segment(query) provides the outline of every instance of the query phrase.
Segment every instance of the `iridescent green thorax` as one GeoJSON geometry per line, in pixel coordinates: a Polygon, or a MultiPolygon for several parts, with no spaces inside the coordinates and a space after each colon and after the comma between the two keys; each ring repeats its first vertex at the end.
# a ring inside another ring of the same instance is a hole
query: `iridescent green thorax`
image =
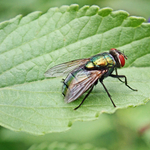
{"type": "Polygon", "coordinates": [[[91,61],[88,61],[85,65],[86,68],[90,70],[91,69],[104,69],[105,67],[110,68],[116,65],[116,63],[114,59],[111,54],[110,54],[106,52],[104,53],[102,53],[94,56],[89,60],[91,61]]]}

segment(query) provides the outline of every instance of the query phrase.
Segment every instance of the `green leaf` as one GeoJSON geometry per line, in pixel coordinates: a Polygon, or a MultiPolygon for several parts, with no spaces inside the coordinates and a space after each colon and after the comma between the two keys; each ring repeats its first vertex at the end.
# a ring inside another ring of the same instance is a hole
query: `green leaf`
{"type": "Polygon", "coordinates": [[[149,18],[150,17],[149,13],[150,15],[150,8],[149,10],[150,1],[146,0],[143,0],[141,3],[141,0],[125,0],[127,1],[121,0],[117,0],[113,1],[109,0],[104,0],[106,1],[101,1],[99,2],[98,0],[97,5],[105,6],[109,6],[115,9],[115,10],[118,9],[123,8],[128,11],[131,13],[129,14],[135,15],[139,15],[137,16],[141,15],[147,18],[149,18]]]}
{"type": "Polygon", "coordinates": [[[102,113],[112,113],[119,109],[144,104],[149,100],[150,96],[149,91],[150,85],[149,81],[150,75],[149,76],[150,69],[149,65],[145,65],[144,61],[149,60],[148,56],[150,55],[150,23],[143,23],[145,19],[141,17],[128,17],[128,13],[124,11],[114,11],[110,8],[105,8],[101,9],[97,6],[85,6],[78,10],[78,5],[72,5],[70,6],[63,6],[59,8],[52,8],[46,13],[42,15],[41,12],[34,12],[24,17],[18,16],[15,18],[0,24],[0,98],[0,124],[3,126],[16,131],[24,131],[35,134],[43,134],[51,132],[60,132],[69,129],[74,121],[81,120],[86,121],[95,119],[102,113]],[[80,104],[84,96],[82,96],[77,100],[68,104],[64,103],[63,97],[61,93],[62,84],[61,82],[62,78],[44,78],[44,72],[51,67],[60,63],[76,59],[89,57],[98,53],[109,50],[111,48],[117,48],[124,52],[128,57],[124,69],[119,70],[119,74],[123,74],[127,76],[128,84],[134,88],[138,89],[138,92],[133,91],[128,88],[122,83],[120,83],[117,79],[107,78],[104,82],[118,108],[114,108],[102,86],[98,84],[82,106],[82,107],[75,111],[73,109],[80,104]]]}
{"type": "Polygon", "coordinates": [[[137,134],[142,137],[142,138],[145,142],[150,147],[150,118],[149,120],[150,116],[149,117],[150,109],[150,101],[149,101],[146,106],[141,106],[136,109],[132,108],[124,110],[125,111],[121,110],[120,109],[119,114],[117,111],[117,115],[118,119],[121,123],[122,124],[127,128],[128,126],[128,128],[136,133],[136,137],[137,135],[137,134]]]}
{"type": "Polygon", "coordinates": [[[81,145],[77,144],[72,144],[64,143],[54,142],[50,144],[46,143],[36,144],[31,146],[28,150],[40,150],[38,149],[46,150],[55,150],[59,149],[64,150],[80,150],[78,149],[83,150],[107,150],[103,148],[97,148],[94,146],[90,144],[85,144],[81,145]]]}

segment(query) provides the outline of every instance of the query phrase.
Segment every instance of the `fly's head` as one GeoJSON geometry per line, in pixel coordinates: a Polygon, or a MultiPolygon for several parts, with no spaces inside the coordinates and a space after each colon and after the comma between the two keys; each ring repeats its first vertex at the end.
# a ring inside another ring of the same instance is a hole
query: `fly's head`
{"type": "Polygon", "coordinates": [[[123,53],[118,50],[114,48],[113,48],[111,49],[110,49],[109,53],[113,56],[116,62],[116,67],[119,68],[123,67],[125,64],[125,59],[127,59],[127,58],[123,53]]]}

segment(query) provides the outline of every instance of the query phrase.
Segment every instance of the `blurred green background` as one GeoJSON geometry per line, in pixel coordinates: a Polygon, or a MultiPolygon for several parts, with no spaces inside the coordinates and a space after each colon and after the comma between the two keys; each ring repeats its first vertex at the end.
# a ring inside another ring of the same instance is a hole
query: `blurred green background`
{"type": "MultiPolygon", "coordinates": [[[[34,144],[45,142],[51,143],[56,141],[61,142],[82,144],[89,143],[95,146],[100,148],[104,148],[112,150],[116,149],[123,150],[150,150],[150,116],[149,118],[150,110],[150,101],[147,105],[141,106],[134,108],[130,108],[122,110],[118,110],[115,114],[104,114],[100,115],[99,119],[95,121],[85,122],[75,122],[71,128],[71,130],[61,133],[53,133],[42,136],[37,136],[31,135],[27,133],[18,132],[14,132],[6,129],[0,126],[0,150],[9,150],[7,149],[16,150],[23,150],[27,149],[34,144]]],[[[14,17],[19,14],[21,14],[24,16],[34,11],[41,11],[44,13],[51,7],[59,7],[62,5],[68,5],[76,3],[81,7],[85,5],[98,5],[100,8],[105,7],[110,7],[114,10],[118,10],[122,9],[128,11],[130,15],[146,17],[147,21],[150,16],[150,0],[88,0],[24,0],[0,0],[0,22],[10,19],[14,17]]]]}
{"type": "Polygon", "coordinates": [[[24,0],[0,0],[0,22],[14,17],[19,14],[26,15],[31,12],[39,10],[40,11],[45,12],[51,7],[59,7],[63,5],[68,5],[76,3],[77,4],[81,7],[85,5],[98,5],[100,8],[105,7],[111,7],[115,10],[122,9],[128,11],[131,15],[142,16],[148,19],[150,15],[150,0],[24,0]]]}

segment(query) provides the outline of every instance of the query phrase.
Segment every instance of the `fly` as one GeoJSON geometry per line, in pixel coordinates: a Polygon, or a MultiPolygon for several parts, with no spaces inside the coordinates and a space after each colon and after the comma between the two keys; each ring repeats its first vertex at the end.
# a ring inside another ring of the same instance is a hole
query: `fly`
{"type": "Polygon", "coordinates": [[[123,53],[118,50],[114,48],[113,48],[108,52],[104,52],[93,56],[89,58],[75,60],[61,64],[58,65],[51,68],[45,72],[45,76],[48,77],[54,77],[63,76],[64,74],[68,74],[66,78],[64,80],[63,78],[62,94],[64,95],[65,99],[66,102],[69,103],[77,99],[84,93],[88,90],[88,92],[85,96],[82,101],[74,110],[78,109],[89,95],[92,91],[94,87],[98,82],[99,81],[102,85],[104,88],[114,107],[116,107],[116,106],[111,97],[106,87],[103,82],[104,79],[109,76],[115,78],[116,78],[122,82],[129,88],[134,91],[138,91],[137,90],[130,87],[127,83],[127,79],[125,75],[118,75],[117,70],[117,68],[122,68],[125,64],[125,59],[128,59],[127,58],[123,53]],[[114,70],[116,74],[111,74],[113,73],[114,70]],[[124,81],[121,80],[121,78],[124,78],[124,81]]]}

